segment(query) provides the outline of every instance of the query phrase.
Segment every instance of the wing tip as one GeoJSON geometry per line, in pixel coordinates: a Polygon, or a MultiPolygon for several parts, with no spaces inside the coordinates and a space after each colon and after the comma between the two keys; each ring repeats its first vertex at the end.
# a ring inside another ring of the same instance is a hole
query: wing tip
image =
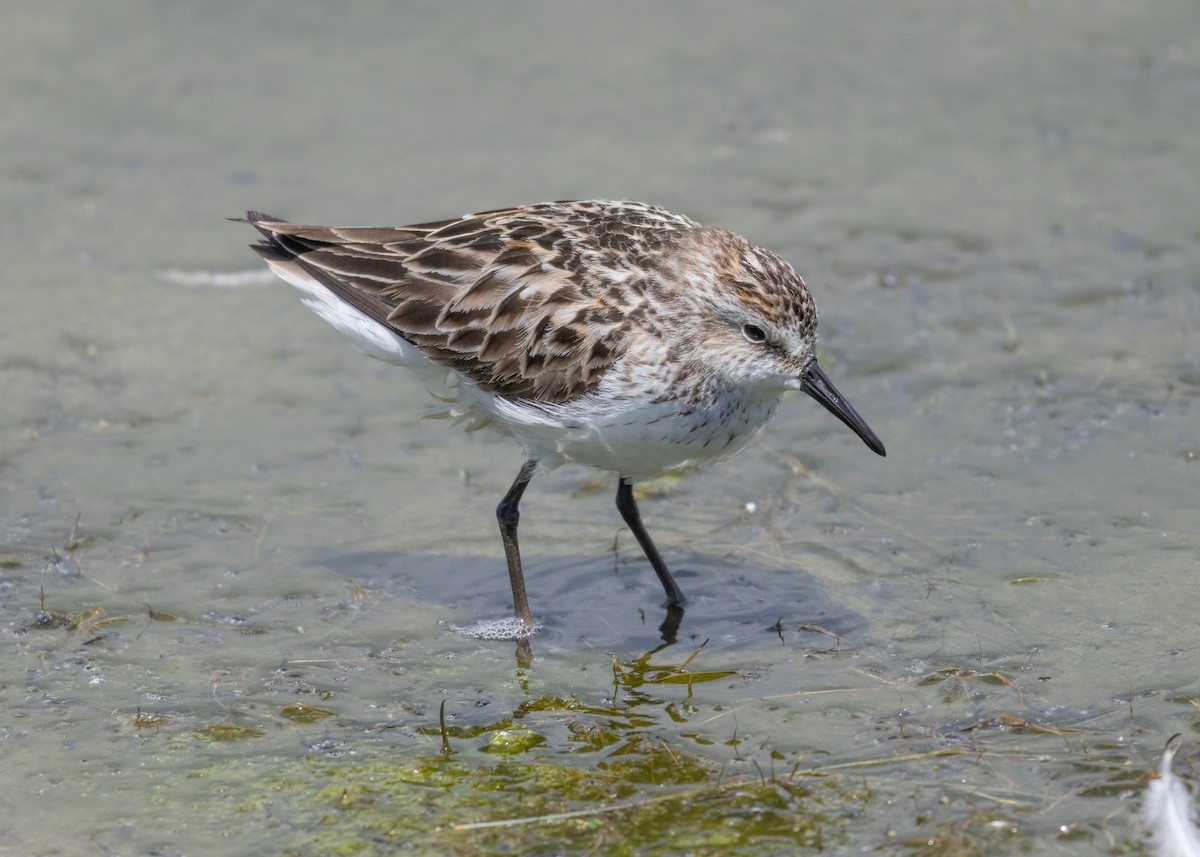
{"type": "Polygon", "coordinates": [[[255,210],[248,210],[245,217],[232,217],[227,219],[233,222],[248,223],[257,229],[266,240],[249,246],[269,261],[273,259],[280,260],[294,258],[296,254],[288,251],[279,238],[277,232],[265,224],[277,224],[289,222],[279,217],[255,210]]]}

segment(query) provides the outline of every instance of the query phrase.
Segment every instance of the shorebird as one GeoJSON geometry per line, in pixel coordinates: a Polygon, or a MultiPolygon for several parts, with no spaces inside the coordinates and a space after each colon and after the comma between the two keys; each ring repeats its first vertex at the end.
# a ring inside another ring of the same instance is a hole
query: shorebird
{"type": "Polygon", "coordinates": [[[487,426],[518,441],[525,460],[496,511],[518,620],[524,631],[536,630],[525,587],[517,538],[520,499],[535,472],[573,461],[618,474],[616,506],[661,581],[669,607],[680,608],[685,598],[643,524],[633,492],[634,483],[676,470],[703,466],[736,453],[759,433],[789,389],[804,392],[830,411],[881,456],[884,444],[820,369],[816,353],[817,313],[813,297],[787,261],[735,234],[644,203],[593,200],[535,204],[403,227],[338,227],[299,225],[253,211],[246,218],[264,237],[254,248],[277,274],[300,291],[303,301],[368,356],[423,371],[431,383],[451,382],[442,412],[475,427],[487,426]]]}

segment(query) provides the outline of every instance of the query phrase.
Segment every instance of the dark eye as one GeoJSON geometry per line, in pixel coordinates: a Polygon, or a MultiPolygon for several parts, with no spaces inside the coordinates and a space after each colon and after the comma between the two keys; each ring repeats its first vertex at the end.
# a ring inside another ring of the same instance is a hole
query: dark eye
{"type": "Polygon", "coordinates": [[[751,343],[758,344],[765,342],[767,338],[766,332],[760,327],[754,324],[747,323],[743,326],[742,331],[746,339],[751,343]]]}

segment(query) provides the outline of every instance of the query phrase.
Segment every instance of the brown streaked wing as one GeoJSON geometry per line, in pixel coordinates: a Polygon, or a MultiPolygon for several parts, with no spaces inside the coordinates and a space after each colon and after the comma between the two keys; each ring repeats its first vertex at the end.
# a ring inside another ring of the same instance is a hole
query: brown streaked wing
{"type": "Polygon", "coordinates": [[[432,360],[464,375],[487,391],[509,397],[545,402],[564,402],[589,392],[621,353],[625,335],[619,310],[602,302],[605,291],[582,288],[577,275],[564,268],[558,251],[564,231],[552,218],[532,216],[528,210],[512,209],[402,228],[347,228],[297,225],[250,213],[249,220],[268,239],[255,247],[264,257],[293,259],[340,298],[395,330],[432,360]]]}

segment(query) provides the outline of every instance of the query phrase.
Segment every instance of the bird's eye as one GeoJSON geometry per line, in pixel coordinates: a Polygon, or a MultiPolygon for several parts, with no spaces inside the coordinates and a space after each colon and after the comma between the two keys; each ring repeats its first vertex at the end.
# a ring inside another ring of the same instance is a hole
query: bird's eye
{"type": "Polygon", "coordinates": [[[766,341],[767,335],[765,331],[760,327],[754,324],[748,323],[743,326],[742,330],[743,334],[748,341],[755,344],[760,344],[766,341]]]}

